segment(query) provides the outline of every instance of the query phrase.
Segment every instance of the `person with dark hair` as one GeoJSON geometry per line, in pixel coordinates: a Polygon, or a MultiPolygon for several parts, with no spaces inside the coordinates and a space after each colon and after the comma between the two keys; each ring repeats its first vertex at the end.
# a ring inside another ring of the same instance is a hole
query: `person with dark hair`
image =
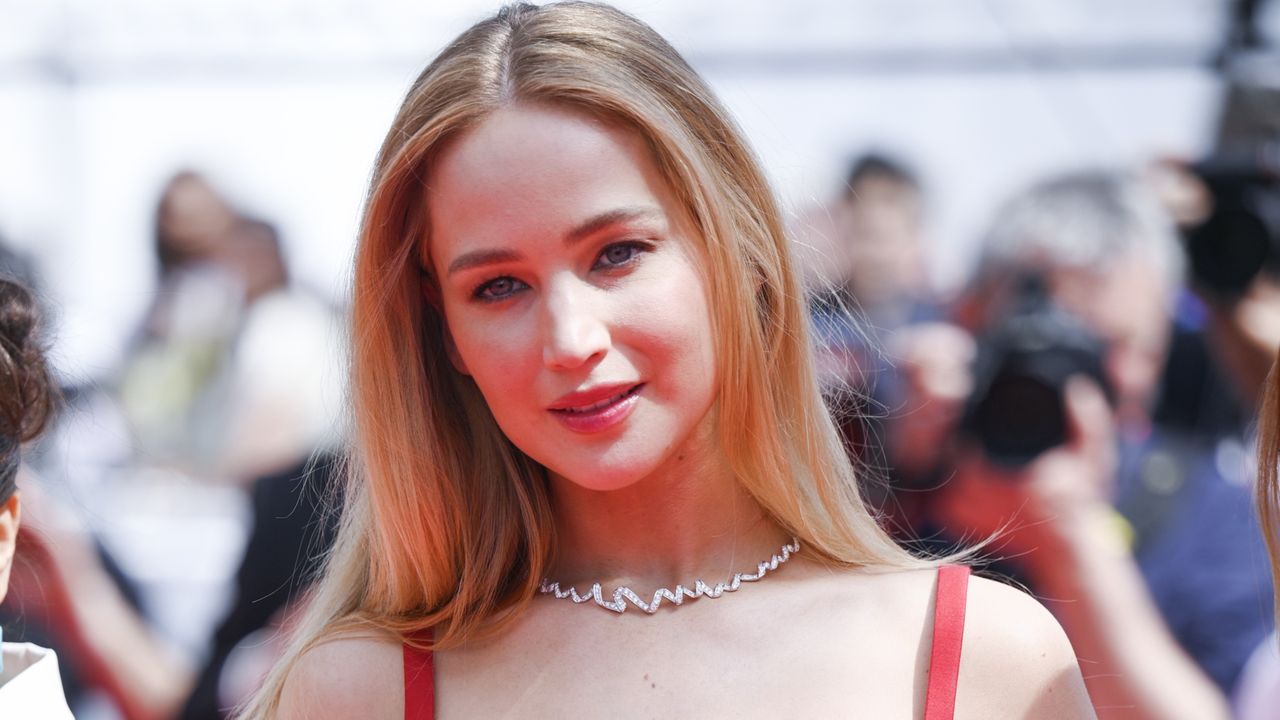
{"type": "Polygon", "coordinates": [[[915,173],[901,161],[887,154],[877,151],[871,151],[859,157],[851,164],[846,180],[847,197],[851,197],[865,189],[864,183],[878,180],[896,185],[903,189],[920,190],[921,185],[915,173]]]}
{"type": "Polygon", "coordinates": [[[177,172],[165,185],[156,207],[154,245],[158,271],[162,281],[184,268],[202,264],[219,253],[225,239],[240,221],[239,215],[218,190],[202,174],[189,170],[177,172]]]}
{"type": "Polygon", "coordinates": [[[935,317],[936,313],[927,275],[924,236],[924,200],[923,187],[913,171],[902,162],[886,154],[870,152],[853,160],[842,190],[831,209],[835,245],[832,254],[836,271],[829,288],[817,293],[814,301],[820,311],[824,303],[851,306],[878,330],[891,330],[901,325],[935,317]]]}
{"type": "MultiPolygon", "coordinates": [[[[93,690],[130,720],[218,716],[227,692],[221,670],[237,667],[236,645],[263,626],[288,614],[282,608],[303,594],[309,574],[299,567],[307,554],[325,547],[330,527],[301,485],[328,485],[331,463],[307,461],[338,441],[340,428],[326,401],[340,392],[328,375],[338,324],[325,300],[291,283],[279,234],[274,224],[240,214],[204,177],[183,171],[168,184],[156,212],[156,253],[161,288],[137,333],[121,378],[65,391],[66,410],[30,455],[25,495],[26,528],[7,603],[0,615],[11,636],[58,649],[67,703],[78,712],[93,690]],[[236,482],[250,495],[254,521],[231,604],[203,659],[175,647],[147,585],[116,561],[102,532],[75,505],[95,507],[115,495],[118,476],[157,468],[177,470],[199,483],[236,482]],[[39,479],[62,480],[77,498],[74,505],[39,479]],[[81,456],[82,448],[109,446],[113,451],[103,456],[81,456]],[[119,435],[103,432],[103,425],[121,427],[119,435]]],[[[0,250],[0,272],[10,266],[29,274],[30,266],[0,250]]]]}
{"type": "MultiPolygon", "coordinates": [[[[839,431],[847,449],[857,461],[873,467],[888,467],[888,450],[883,444],[885,411],[900,404],[897,379],[891,360],[894,339],[905,329],[915,332],[933,327],[940,314],[937,300],[928,280],[925,246],[923,186],[913,170],[902,161],[880,151],[868,151],[852,161],[843,186],[824,210],[827,240],[830,262],[825,264],[826,277],[812,279],[809,302],[810,317],[817,340],[816,358],[824,395],[835,412],[839,431]]],[[[882,511],[901,502],[887,503],[886,488],[874,482],[863,482],[863,493],[882,511]]]]}
{"type": "MultiPolygon", "coordinates": [[[[17,546],[21,509],[17,480],[21,464],[21,445],[36,438],[47,425],[53,409],[56,392],[39,342],[37,305],[33,294],[22,285],[0,275],[0,601],[4,600],[17,546]]],[[[0,651],[0,717],[11,718],[37,717],[57,720],[72,718],[63,695],[54,652],[28,643],[5,643],[0,651]]]]}

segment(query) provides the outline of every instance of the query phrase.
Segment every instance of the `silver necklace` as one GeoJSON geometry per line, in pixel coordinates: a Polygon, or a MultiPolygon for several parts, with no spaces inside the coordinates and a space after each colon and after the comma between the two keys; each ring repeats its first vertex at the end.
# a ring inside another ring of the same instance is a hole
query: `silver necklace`
{"type": "Polygon", "coordinates": [[[673,591],[664,587],[655,591],[651,602],[647,603],[627,586],[616,588],[612,594],[612,601],[605,601],[601,585],[594,582],[589,593],[581,596],[573,586],[566,591],[561,589],[559,582],[542,581],[539,590],[540,594],[551,594],[560,599],[570,598],[576,605],[593,600],[600,607],[621,614],[626,610],[628,601],[648,614],[656,613],[664,598],[679,607],[686,598],[695,599],[705,596],[718,599],[723,593],[737,591],[743,582],[755,582],[784,563],[800,549],[799,539],[793,537],[790,543],[782,546],[778,554],[773,555],[769,560],[760,562],[755,573],[735,573],[729,582],[709,586],[701,580],[696,580],[692,590],[678,584],[673,591]]]}

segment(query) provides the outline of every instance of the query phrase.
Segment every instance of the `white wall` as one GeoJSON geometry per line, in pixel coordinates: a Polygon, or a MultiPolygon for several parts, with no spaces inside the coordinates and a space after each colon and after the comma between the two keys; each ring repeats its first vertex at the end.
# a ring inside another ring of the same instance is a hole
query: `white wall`
{"type": "MultiPolygon", "coordinates": [[[[491,3],[288,2],[274,3],[96,3],[76,1],[7,15],[15,23],[0,32],[0,233],[36,254],[61,311],[56,352],[61,369],[77,379],[102,376],[117,362],[126,335],[153,291],[150,249],[152,206],[160,184],[179,166],[204,170],[245,209],[280,224],[294,275],[338,298],[345,281],[359,208],[374,153],[407,84],[442,43],[489,8],[491,3]]],[[[952,284],[963,274],[971,241],[996,201],[1031,179],[1066,167],[1138,161],[1156,154],[1197,155],[1209,139],[1218,91],[1217,79],[1193,63],[1215,43],[1221,5],[1206,0],[1030,3],[924,0],[675,3],[652,1],[623,3],[685,49],[740,120],[789,206],[798,210],[833,193],[851,156],[868,145],[899,151],[920,168],[931,194],[936,276],[952,284]]]]}

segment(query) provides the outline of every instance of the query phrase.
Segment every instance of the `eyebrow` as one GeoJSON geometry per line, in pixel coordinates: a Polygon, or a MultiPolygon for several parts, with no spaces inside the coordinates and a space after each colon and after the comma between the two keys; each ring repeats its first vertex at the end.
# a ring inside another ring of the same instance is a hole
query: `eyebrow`
{"type": "MultiPolygon", "coordinates": [[[[592,235],[613,225],[640,220],[648,220],[662,217],[661,211],[656,208],[647,206],[619,208],[601,213],[581,223],[566,233],[563,243],[567,246],[571,246],[592,235]]],[[[450,275],[463,270],[485,265],[513,261],[522,259],[523,255],[517,251],[506,249],[481,249],[461,255],[454,259],[447,269],[446,274],[450,275]]]]}

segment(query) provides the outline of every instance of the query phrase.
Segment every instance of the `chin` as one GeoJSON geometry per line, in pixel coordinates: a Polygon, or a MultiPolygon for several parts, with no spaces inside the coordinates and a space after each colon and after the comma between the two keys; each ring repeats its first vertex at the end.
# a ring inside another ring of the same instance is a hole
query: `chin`
{"type": "Polygon", "coordinates": [[[635,475],[621,475],[605,477],[598,476],[590,477],[578,477],[556,473],[563,481],[585,490],[600,492],[609,492],[622,490],[632,486],[639,482],[642,477],[635,475]]]}
{"type": "Polygon", "coordinates": [[[621,490],[632,486],[649,476],[662,464],[664,458],[655,453],[620,452],[621,448],[614,447],[602,454],[572,459],[568,463],[563,453],[558,456],[559,462],[547,465],[549,471],[564,481],[584,489],[605,492],[621,490]]]}
{"type": "Polygon", "coordinates": [[[652,473],[652,467],[619,466],[609,465],[605,466],[585,464],[572,466],[564,466],[562,470],[558,468],[550,468],[552,473],[563,480],[583,489],[604,492],[621,490],[633,486],[652,473]]]}

